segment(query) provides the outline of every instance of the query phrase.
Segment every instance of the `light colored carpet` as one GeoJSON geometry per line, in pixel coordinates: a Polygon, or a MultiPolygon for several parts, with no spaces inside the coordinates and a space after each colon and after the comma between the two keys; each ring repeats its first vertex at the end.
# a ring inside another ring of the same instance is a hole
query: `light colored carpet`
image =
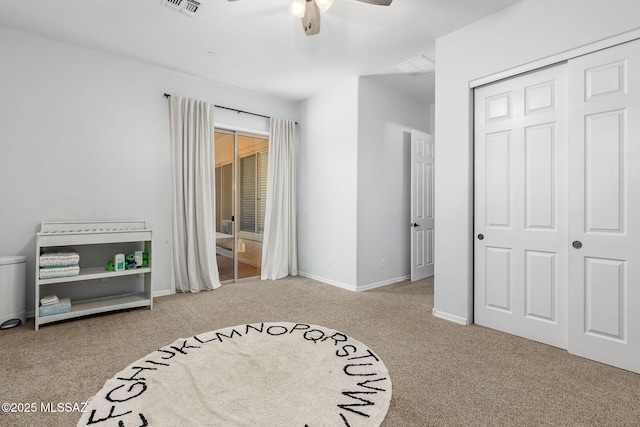
{"type": "MultiPolygon", "coordinates": [[[[140,309],[48,325],[35,332],[32,319],[24,326],[0,332],[0,402],[80,402],[97,393],[108,379],[131,363],[181,337],[188,337],[234,325],[283,320],[319,325],[341,331],[373,348],[388,368],[393,384],[393,395],[383,427],[472,426],[636,426],[640,419],[640,375],[573,356],[562,350],[478,326],[463,326],[432,317],[434,284],[430,279],[416,282],[403,282],[360,293],[354,293],[302,277],[273,281],[250,281],[224,286],[216,291],[193,294],[178,294],[154,299],[154,310],[140,309]]],[[[76,412],[44,413],[40,410],[30,413],[0,413],[0,426],[29,426],[66,427],[75,426],[81,415],[76,412]]]]}
{"type": "Polygon", "coordinates": [[[103,388],[91,399],[77,426],[107,427],[121,422],[125,425],[177,426],[274,427],[291,426],[336,427],[377,427],[382,423],[391,399],[391,382],[388,371],[380,357],[364,344],[338,331],[315,325],[277,322],[236,326],[177,340],[133,363],[106,382],[103,388]]]}

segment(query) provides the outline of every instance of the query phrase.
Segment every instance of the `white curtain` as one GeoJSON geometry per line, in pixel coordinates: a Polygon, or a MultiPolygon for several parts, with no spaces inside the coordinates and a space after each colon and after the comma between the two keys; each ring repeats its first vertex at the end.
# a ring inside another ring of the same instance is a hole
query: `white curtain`
{"type": "Polygon", "coordinates": [[[216,260],[215,199],[215,169],[213,139],[213,108],[209,103],[172,95],[170,103],[171,123],[171,141],[173,160],[174,183],[173,200],[173,220],[174,260],[177,290],[184,292],[196,292],[221,287],[216,260]]]}
{"type": "Polygon", "coordinates": [[[272,117],[270,124],[270,135],[267,180],[267,193],[262,254],[261,280],[278,279],[290,275],[297,275],[297,228],[296,205],[296,177],[297,157],[296,124],[292,121],[272,117]]]}

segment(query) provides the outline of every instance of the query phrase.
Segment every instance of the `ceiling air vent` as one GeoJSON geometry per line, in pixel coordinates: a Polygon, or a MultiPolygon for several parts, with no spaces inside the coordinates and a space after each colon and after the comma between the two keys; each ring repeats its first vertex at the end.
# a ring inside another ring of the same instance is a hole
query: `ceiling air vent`
{"type": "Polygon", "coordinates": [[[178,11],[180,10],[181,6],[181,4],[186,1],[184,0],[163,0],[162,3],[165,6],[173,10],[178,11]]]}
{"type": "Polygon", "coordinates": [[[422,55],[417,57],[396,66],[394,68],[410,75],[413,77],[416,77],[427,73],[435,69],[435,63],[424,55],[422,55]]]}
{"type": "Polygon", "coordinates": [[[191,17],[195,16],[196,12],[200,9],[201,2],[194,0],[162,0],[162,4],[170,9],[184,14],[191,17]]]}

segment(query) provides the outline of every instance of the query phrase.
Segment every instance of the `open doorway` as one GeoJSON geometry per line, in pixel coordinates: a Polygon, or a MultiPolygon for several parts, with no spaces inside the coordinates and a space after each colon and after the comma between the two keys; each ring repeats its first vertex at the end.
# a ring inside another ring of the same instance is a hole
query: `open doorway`
{"type": "Polygon", "coordinates": [[[227,283],[261,275],[262,241],[264,234],[268,153],[268,137],[229,130],[215,130],[216,204],[216,254],[221,283],[227,283]]]}

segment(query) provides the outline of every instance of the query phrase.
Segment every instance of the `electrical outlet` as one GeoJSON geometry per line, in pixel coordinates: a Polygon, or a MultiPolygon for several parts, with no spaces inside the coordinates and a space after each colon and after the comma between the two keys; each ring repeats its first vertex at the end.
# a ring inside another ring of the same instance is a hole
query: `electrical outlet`
{"type": "Polygon", "coordinates": [[[333,262],[331,257],[329,257],[328,260],[328,266],[332,266],[332,264],[333,262]]]}
{"type": "Polygon", "coordinates": [[[382,259],[381,260],[380,267],[383,268],[387,267],[386,266],[386,262],[384,258],[382,259]]]}

